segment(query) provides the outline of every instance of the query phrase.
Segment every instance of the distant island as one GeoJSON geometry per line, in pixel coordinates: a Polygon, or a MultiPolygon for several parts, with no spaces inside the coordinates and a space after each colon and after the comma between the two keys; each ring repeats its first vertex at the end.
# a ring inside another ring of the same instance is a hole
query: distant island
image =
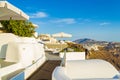
{"type": "Polygon", "coordinates": [[[99,41],[87,38],[82,38],[84,39],[79,39],[72,41],[78,44],[84,45],[82,46],[85,48],[89,48],[92,47],[90,48],[95,49],[95,47],[105,47],[107,49],[115,49],[120,47],[120,42],[113,42],[103,41],[99,41]]]}
{"type": "Polygon", "coordinates": [[[87,38],[82,38],[84,39],[79,39],[72,41],[77,43],[80,44],[104,44],[109,42],[105,41],[99,41],[87,38]]]}

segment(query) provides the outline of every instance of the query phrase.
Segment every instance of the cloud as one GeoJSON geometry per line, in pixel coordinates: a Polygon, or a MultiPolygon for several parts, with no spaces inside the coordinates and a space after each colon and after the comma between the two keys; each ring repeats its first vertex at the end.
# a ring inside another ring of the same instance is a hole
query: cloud
{"type": "Polygon", "coordinates": [[[99,24],[102,26],[111,24],[108,22],[104,22],[99,24]]]}
{"type": "Polygon", "coordinates": [[[72,24],[76,23],[76,20],[72,18],[64,18],[62,19],[58,19],[50,21],[50,22],[55,23],[63,23],[68,24],[72,24]]]}
{"type": "Polygon", "coordinates": [[[45,18],[49,16],[44,12],[36,12],[38,13],[34,13],[29,17],[34,18],[45,18]]]}

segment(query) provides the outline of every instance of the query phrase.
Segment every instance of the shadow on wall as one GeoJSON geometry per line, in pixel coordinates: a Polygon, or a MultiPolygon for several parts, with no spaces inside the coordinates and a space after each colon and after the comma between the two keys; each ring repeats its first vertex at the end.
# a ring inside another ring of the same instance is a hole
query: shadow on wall
{"type": "Polygon", "coordinates": [[[9,44],[5,44],[1,46],[0,53],[0,58],[5,58],[6,57],[6,53],[8,45],[9,44]]]}

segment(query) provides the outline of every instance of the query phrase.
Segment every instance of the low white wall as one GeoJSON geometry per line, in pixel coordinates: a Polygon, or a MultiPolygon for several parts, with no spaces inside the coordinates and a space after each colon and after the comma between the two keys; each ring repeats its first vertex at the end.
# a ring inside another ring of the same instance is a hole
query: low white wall
{"type": "Polygon", "coordinates": [[[18,64],[14,64],[7,67],[1,68],[0,69],[0,80],[2,80],[2,77],[7,75],[13,72],[22,68],[20,63],[16,63],[18,64]]]}
{"type": "Polygon", "coordinates": [[[46,57],[44,56],[43,56],[39,59],[37,60],[39,61],[37,61],[33,64],[27,67],[26,66],[24,73],[25,71],[25,79],[26,79],[32,75],[42,64],[46,61],[46,57]]]}
{"type": "Polygon", "coordinates": [[[6,52],[6,56],[5,61],[10,62],[19,62],[19,58],[20,56],[18,48],[18,43],[16,42],[8,42],[8,44],[6,52]]]}
{"type": "Polygon", "coordinates": [[[32,64],[42,57],[46,56],[45,55],[44,49],[42,45],[41,47],[41,45],[37,43],[33,43],[33,44],[28,43],[24,44],[26,43],[22,43],[18,45],[20,46],[19,49],[19,50],[21,54],[20,62],[22,63],[23,67],[26,67],[32,64]]]}
{"type": "Polygon", "coordinates": [[[6,57],[6,53],[7,47],[8,42],[19,42],[20,40],[21,39],[17,36],[11,33],[3,33],[1,34],[0,35],[0,58],[5,58],[6,57]]]}
{"type": "Polygon", "coordinates": [[[2,35],[2,37],[0,34],[0,58],[5,58],[6,61],[11,62],[16,62],[16,64],[11,65],[7,67],[1,68],[0,69],[0,80],[1,80],[1,77],[9,74],[10,73],[11,73],[19,69],[24,68],[25,68],[25,79],[29,77],[32,73],[40,67],[46,60],[44,49],[44,48],[43,44],[38,43],[38,41],[37,40],[33,38],[23,37],[20,38],[12,34],[6,34],[7,38],[2,35]],[[6,48],[2,50],[4,50],[1,55],[1,47],[5,45],[6,44],[8,44],[4,47],[6,48]],[[11,37],[8,35],[12,35],[14,37],[11,37]],[[9,36],[10,38],[10,39],[9,41],[9,36]],[[5,44],[3,44],[4,42],[5,44]]]}
{"type": "MultiPolygon", "coordinates": [[[[85,60],[85,52],[66,52],[66,60],[85,60]]],[[[60,57],[63,58],[64,54],[64,52],[62,52],[61,54],[60,52],[60,57]]]]}
{"type": "Polygon", "coordinates": [[[14,42],[10,42],[9,44],[8,42],[8,47],[6,57],[6,61],[11,62],[16,62],[22,64],[20,65],[16,65],[16,66],[12,65],[7,68],[8,67],[2,68],[0,70],[0,74],[3,74],[0,76],[4,76],[12,72],[15,72],[13,71],[20,69],[15,66],[21,67],[19,68],[25,68],[25,79],[26,79],[41,66],[46,60],[45,54],[44,50],[43,45],[42,45],[38,43],[30,43],[14,42]]]}
{"type": "Polygon", "coordinates": [[[26,67],[30,65],[34,62],[36,62],[36,60],[38,60],[43,54],[45,57],[45,53],[44,50],[43,45],[39,43],[35,43],[27,42],[28,43],[24,42],[9,42],[8,44],[8,48],[6,52],[6,59],[5,60],[9,62],[22,62],[20,63],[24,66],[22,67],[26,67]]]}

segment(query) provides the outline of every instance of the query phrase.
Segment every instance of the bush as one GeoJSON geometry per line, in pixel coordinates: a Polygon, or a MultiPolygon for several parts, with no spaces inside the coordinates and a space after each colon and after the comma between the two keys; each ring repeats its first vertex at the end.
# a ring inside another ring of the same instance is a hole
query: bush
{"type": "Polygon", "coordinates": [[[6,21],[1,21],[1,23],[3,26],[4,32],[11,33],[12,33],[19,36],[25,37],[29,37],[33,36],[33,34],[35,31],[35,29],[31,22],[26,21],[22,20],[4,20],[6,21]]]}
{"type": "Polygon", "coordinates": [[[67,43],[68,47],[66,48],[68,48],[68,52],[71,52],[73,50],[75,52],[84,52],[85,50],[82,45],[78,44],[71,43],[67,43]],[[70,48],[71,51],[69,51],[70,48]]]}

